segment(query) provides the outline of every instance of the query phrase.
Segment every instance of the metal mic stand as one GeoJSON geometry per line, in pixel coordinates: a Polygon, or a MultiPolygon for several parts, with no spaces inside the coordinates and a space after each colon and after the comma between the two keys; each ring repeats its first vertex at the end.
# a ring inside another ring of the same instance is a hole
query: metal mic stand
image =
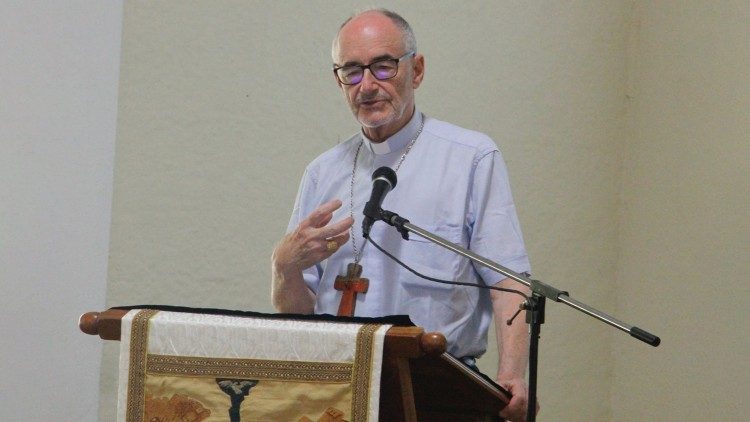
{"type": "Polygon", "coordinates": [[[635,338],[655,347],[660,344],[660,338],[642,329],[625,323],[570,297],[568,292],[559,290],[538,280],[532,279],[509,269],[417,226],[395,213],[380,209],[376,219],[384,221],[388,224],[396,227],[403,238],[408,240],[409,232],[414,233],[428,240],[454,252],[479,264],[487,267],[530,288],[532,295],[523,305],[526,312],[526,322],[530,324],[528,402],[527,413],[527,421],[532,422],[536,419],[538,354],[541,326],[544,322],[544,315],[546,299],[564,303],[573,308],[625,332],[635,338]]]}

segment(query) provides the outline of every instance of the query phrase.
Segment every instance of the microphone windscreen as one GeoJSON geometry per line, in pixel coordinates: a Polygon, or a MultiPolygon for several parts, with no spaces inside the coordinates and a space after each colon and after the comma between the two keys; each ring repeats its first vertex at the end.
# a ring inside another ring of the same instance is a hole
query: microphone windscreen
{"type": "Polygon", "coordinates": [[[375,170],[372,175],[372,179],[373,181],[381,177],[386,179],[389,183],[392,190],[396,185],[397,181],[397,177],[395,171],[391,168],[387,166],[383,166],[375,170]]]}

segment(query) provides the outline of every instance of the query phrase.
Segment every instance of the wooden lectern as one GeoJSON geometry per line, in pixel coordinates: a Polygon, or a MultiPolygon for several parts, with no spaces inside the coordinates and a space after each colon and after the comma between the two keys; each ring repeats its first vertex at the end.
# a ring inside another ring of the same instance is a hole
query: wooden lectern
{"type": "MultiPolygon", "coordinates": [[[[446,339],[441,333],[425,333],[421,327],[393,327],[386,333],[381,381],[380,404],[380,421],[433,421],[437,422],[474,421],[503,421],[498,416],[499,411],[507,405],[510,395],[469,368],[446,352],[446,339]]],[[[84,333],[96,335],[105,340],[120,340],[121,318],[129,311],[118,309],[110,309],[102,312],[88,312],[80,317],[79,326],[84,333]]]]}

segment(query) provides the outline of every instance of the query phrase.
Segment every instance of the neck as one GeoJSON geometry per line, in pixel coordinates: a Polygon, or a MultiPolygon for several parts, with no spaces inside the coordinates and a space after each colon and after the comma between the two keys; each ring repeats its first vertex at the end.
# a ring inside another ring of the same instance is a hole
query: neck
{"type": "Polygon", "coordinates": [[[373,127],[371,128],[365,127],[361,128],[363,132],[372,143],[381,143],[396,133],[409,123],[415,111],[415,106],[412,106],[409,110],[409,112],[404,114],[396,123],[394,127],[386,125],[379,127],[373,127]]]}

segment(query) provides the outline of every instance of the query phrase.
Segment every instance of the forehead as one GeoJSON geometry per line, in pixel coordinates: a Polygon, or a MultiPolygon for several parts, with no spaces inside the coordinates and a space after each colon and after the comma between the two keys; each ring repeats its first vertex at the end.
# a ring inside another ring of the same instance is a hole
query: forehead
{"type": "Polygon", "coordinates": [[[378,13],[368,13],[354,18],[345,25],[338,34],[337,47],[334,51],[334,62],[339,63],[345,63],[352,62],[367,63],[376,58],[387,56],[398,57],[405,53],[404,48],[403,34],[400,28],[393,23],[388,17],[378,13]]]}

